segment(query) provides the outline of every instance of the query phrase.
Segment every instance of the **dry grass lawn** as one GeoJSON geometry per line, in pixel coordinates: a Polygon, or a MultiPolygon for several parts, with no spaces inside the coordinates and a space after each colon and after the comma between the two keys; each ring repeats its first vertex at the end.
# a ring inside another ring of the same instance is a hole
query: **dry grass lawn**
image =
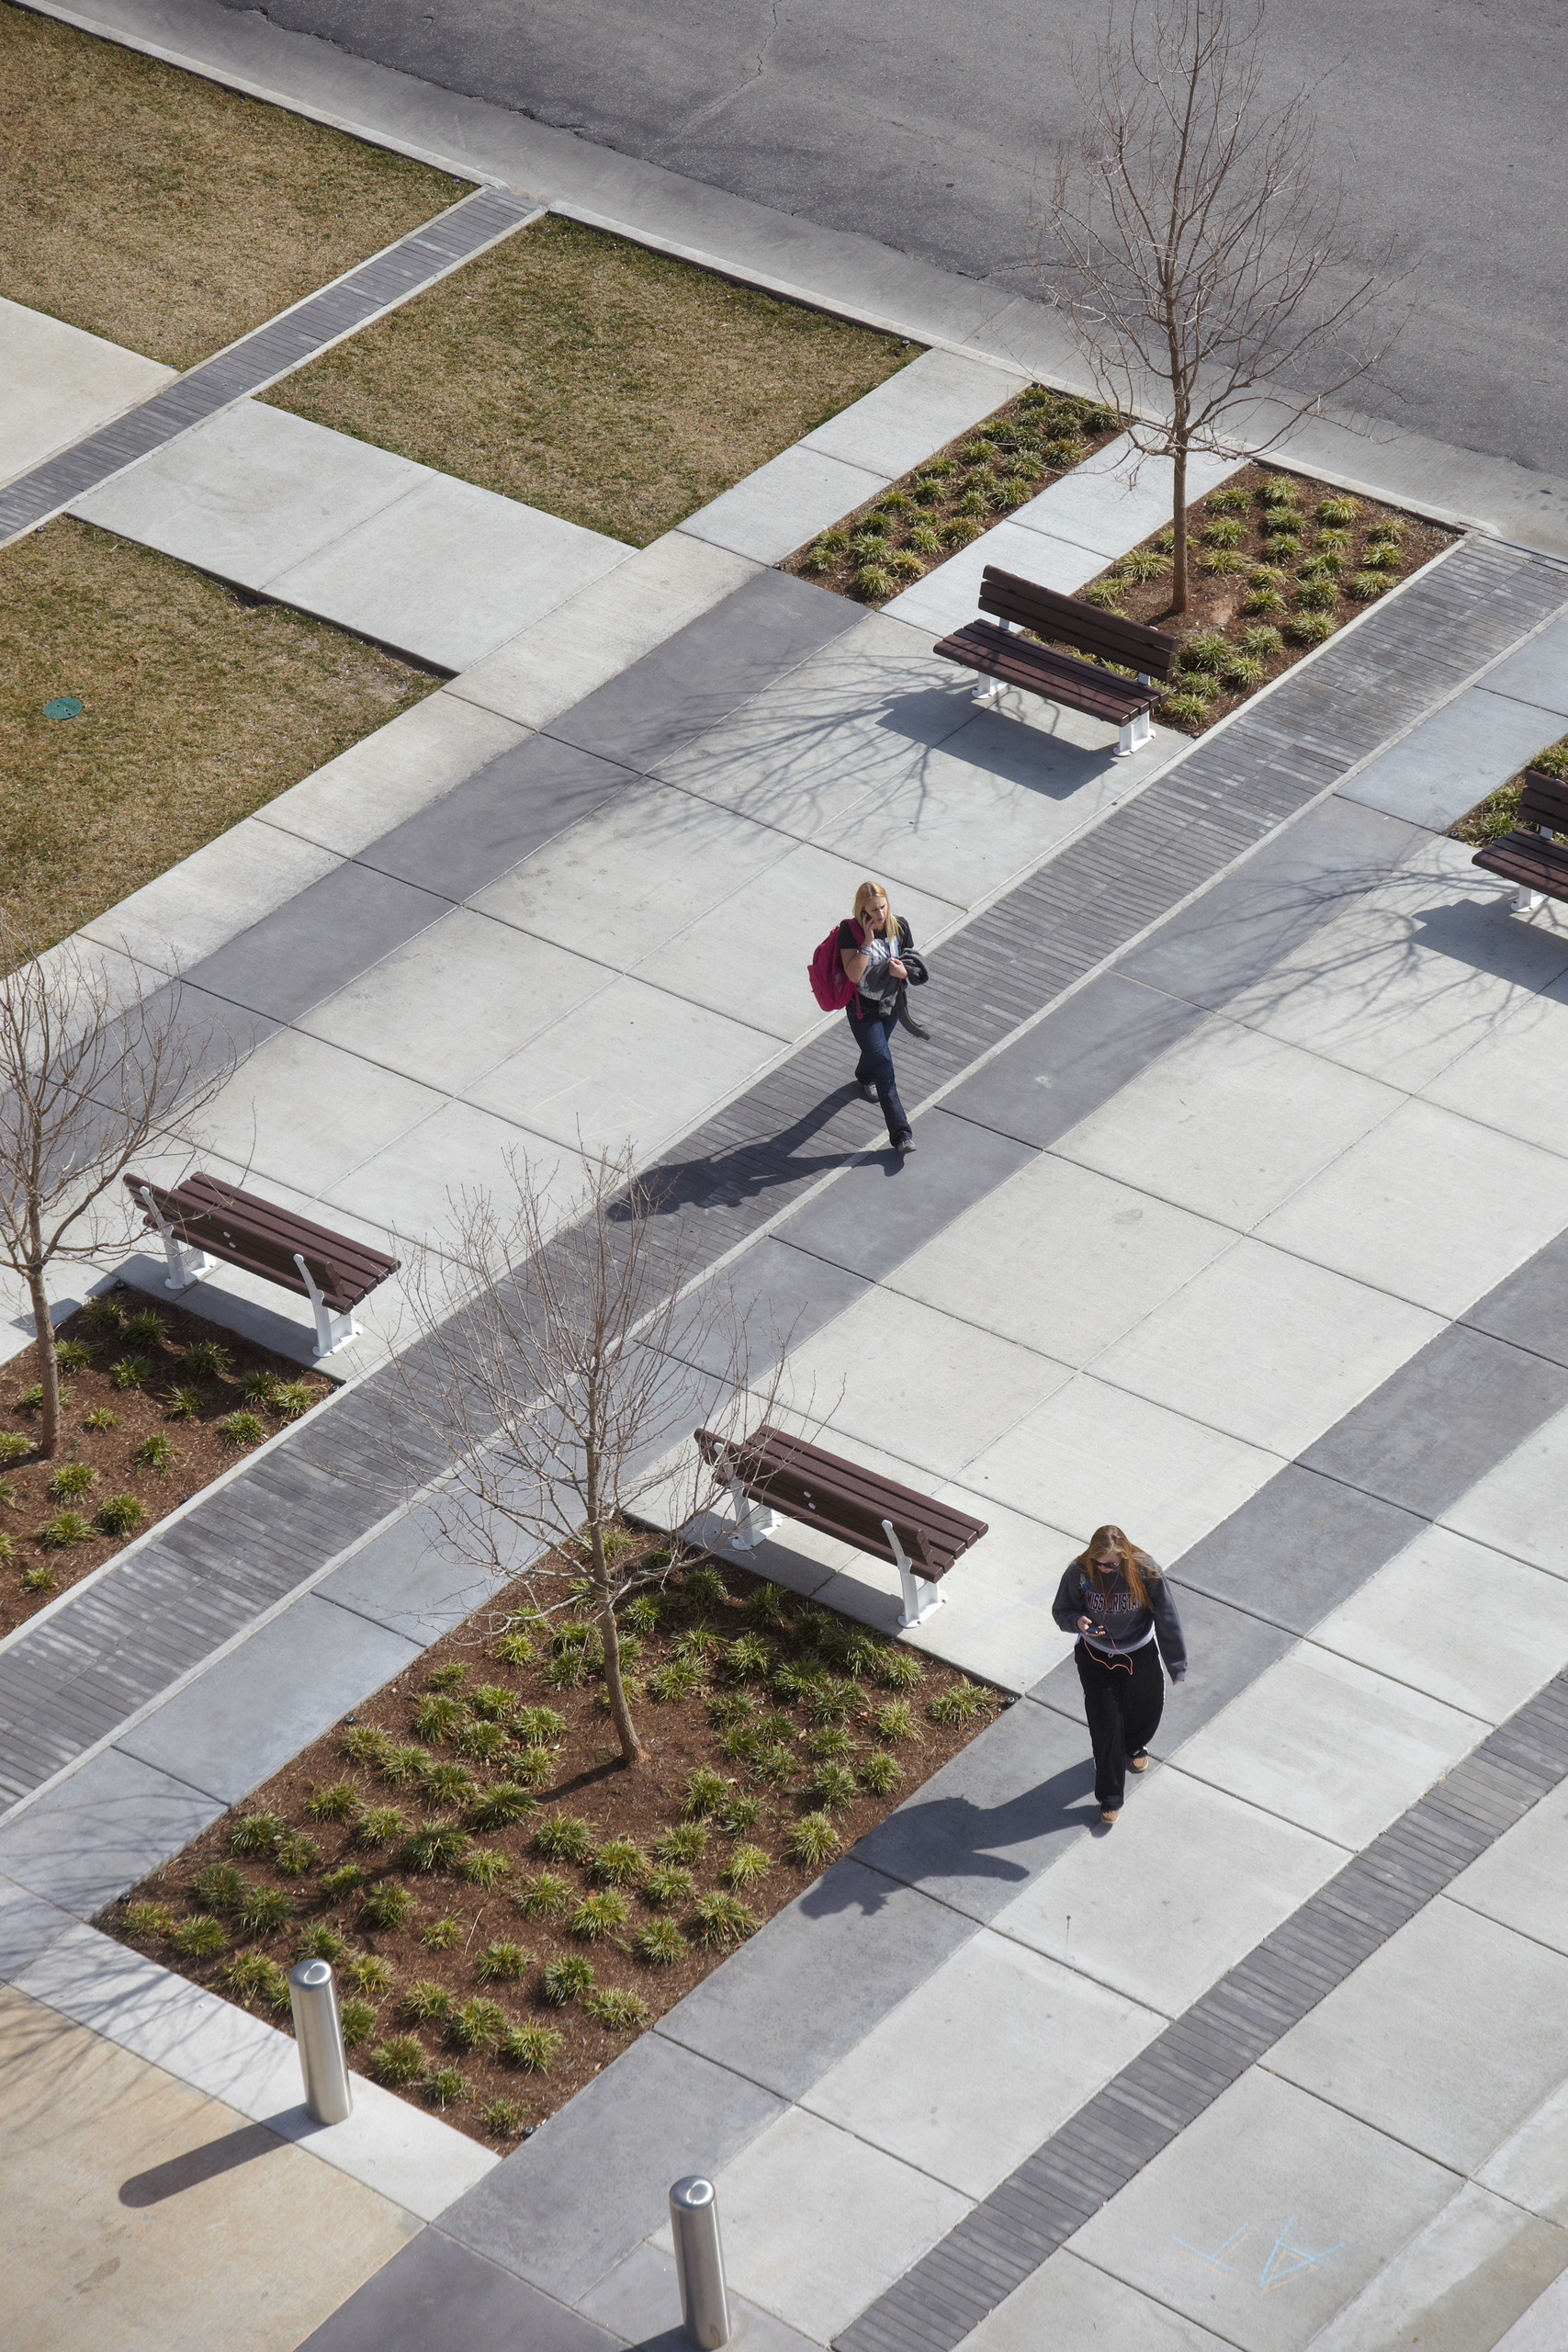
{"type": "Polygon", "coordinates": [[[600,232],[553,216],[507,241],[276,386],[268,398],[298,414],[638,546],[648,542],[910,361],[916,347],[784,301],[600,232]]]}
{"type": "Polygon", "coordinates": [[[0,551],[0,910],[42,944],[90,920],[434,689],[435,681],[353,637],[285,608],[249,605],[230,590],[166,557],[64,517],[0,551]],[[68,695],[83,702],[82,714],[63,720],[45,717],[45,702],[68,695]]]}
{"type": "Polygon", "coordinates": [[[190,367],[458,199],[468,184],[0,0],[0,294],[180,369],[190,367]]]}

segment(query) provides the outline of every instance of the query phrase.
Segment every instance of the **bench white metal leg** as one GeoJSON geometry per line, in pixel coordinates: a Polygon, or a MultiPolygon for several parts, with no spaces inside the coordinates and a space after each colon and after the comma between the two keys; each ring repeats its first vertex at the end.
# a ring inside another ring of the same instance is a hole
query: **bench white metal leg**
{"type": "Polygon", "coordinates": [[[346,1314],[335,1313],[328,1307],[324,1295],[317,1285],[302,1255],[295,1251],[293,1259],[303,1281],[314,1312],[318,1341],[313,1353],[319,1360],[359,1336],[359,1328],[352,1309],[346,1314]]]}
{"type": "Polygon", "coordinates": [[[206,1252],[179,1239],[173,1227],[161,1214],[146,1186],[140,1186],[139,1193],[150,1218],[162,1237],[169,1270],[164,1285],[172,1291],[178,1292],[197,1282],[215,1262],[206,1252]]]}
{"type": "Polygon", "coordinates": [[[919,1623],[943,1603],[943,1595],[935,1580],[916,1577],[913,1565],[900,1544],[892,1522],[885,1518],[882,1524],[899,1571],[904,1599],[904,1611],[899,1620],[900,1627],[906,1629],[919,1623]]]}
{"type": "Polygon", "coordinates": [[[777,1524],[776,1516],[769,1506],[747,1498],[743,1486],[738,1477],[731,1477],[728,1482],[736,1515],[735,1526],[728,1540],[730,1549],[744,1551],[758,1548],[777,1524]]]}
{"type": "Polygon", "coordinates": [[[1152,730],[1150,714],[1146,710],[1139,713],[1120,729],[1117,757],[1129,756],[1134,749],[1140,747],[1150,740],[1152,730]]]}
{"type": "Polygon", "coordinates": [[[1531,912],[1543,902],[1543,894],[1522,886],[1516,890],[1513,901],[1514,912],[1531,912]]]}

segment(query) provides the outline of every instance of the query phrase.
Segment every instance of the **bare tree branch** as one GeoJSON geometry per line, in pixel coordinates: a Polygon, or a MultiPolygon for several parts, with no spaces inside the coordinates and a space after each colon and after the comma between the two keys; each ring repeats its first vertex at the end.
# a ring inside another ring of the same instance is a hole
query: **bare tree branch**
{"type": "Polygon", "coordinates": [[[1036,270],[1047,296],[1067,315],[1105,402],[1121,412],[1135,447],[1173,459],[1174,612],[1187,604],[1186,481],[1190,451],[1223,448],[1225,419],[1266,390],[1282,407],[1265,447],[1379,363],[1408,314],[1388,299],[1392,241],[1368,251],[1354,230],[1345,183],[1322,170],[1310,89],[1301,85],[1274,105],[1265,99],[1261,39],[1268,0],[1111,0],[1106,28],[1089,58],[1068,53],[1084,119],[1077,138],[1059,147],[1047,224],[1037,243],[1036,270]]]}
{"type": "Polygon", "coordinates": [[[213,1061],[213,1026],[189,1019],[180,977],[151,976],[125,951],[130,991],[111,979],[108,964],[74,938],[41,953],[23,936],[0,925],[0,1260],[28,1284],[43,1371],[40,1453],[48,1459],[58,1450],[60,1429],[59,1366],[48,1295],[48,1272],[54,1263],[90,1261],[130,1249],[142,1221],[119,1182],[134,1160],[155,1148],[163,1157],[193,1153],[199,1121],[227,1075],[229,1053],[213,1061]]]}
{"type": "MultiPolygon", "coordinates": [[[[643,1756],[621,1668],[617,1609],[639,1586],[660,1580],[682,1557],[682,1530],[696,1519],[715,1481],[692,1443],[694,1419],[728,1435],[768,1414],[782,1350],[773,1349],[761,1390],[753,1385],[749,1328],[724,1283],[694,1283],[691,1263],[656,1231],[658,1205],[635,1170],[630,1145],[617,1153],[583,1154],[581,1188],[561,1219],[547,1176],[521,1154],[509,1159],[510,1196],[464,1193],[454,1204],[455,1231],[416,1262],[409,1292],[419,1340],[398,1359],[401,1402],[454,1461],[450,1476],[426,1494],[420,1507],[449,1553],[496,1576],[517,1570],[542,1547],[552,1556],[530,1571],[540,1612],[587,1600],[603,1642],[607,1701],[626,1765],[643,1756]],[[626,1521],[643,1519],[676,1531],[657,1568],[627,1540],[626,1521]]],[[[415,1476],[428,1477],[428,1449],[409,1450],[415,1476]]]]}

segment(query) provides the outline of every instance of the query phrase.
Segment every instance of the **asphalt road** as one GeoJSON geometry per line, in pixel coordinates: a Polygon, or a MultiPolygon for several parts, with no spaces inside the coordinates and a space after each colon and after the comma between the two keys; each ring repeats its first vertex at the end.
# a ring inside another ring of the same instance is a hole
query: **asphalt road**
{"type": "MultiPolygon", "coordinates": [[[[272,21],[759,201],[832,227],[861,230],[924,259],[1022,291],[1034,290],[1031,205],[1048,184],[1054,142],[1073,128],[1077,102],[1065,67],[1067,42],[1090,42],[1105,20],[1099,0],[266,0],[272,21]]],[[[1553,473],[1568,472],[1568,250],[1561,125],[1568,73],[1568,0],[1273,0],[1268,52],[1280,82],[1314,81],[1325,162],[1345,174],[1371,237],[1393,234],[1407,291],[1388,301],[1416,306],[1393,354],[1357,404],[1409,429],[1553,473]]]]}

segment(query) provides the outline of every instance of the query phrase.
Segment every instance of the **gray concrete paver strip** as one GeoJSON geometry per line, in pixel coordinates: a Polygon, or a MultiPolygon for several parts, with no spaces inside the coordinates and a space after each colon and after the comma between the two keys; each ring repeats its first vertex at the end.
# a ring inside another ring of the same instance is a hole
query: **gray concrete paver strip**
{"type": "Polygon", "coordinates": [[[265,387],[314,354],[536,218],[540,208],[503,188],[485,187],[460,200],[438,224],[428,224],[214,357],[191,369],[133,412],[0,489],[0,544],[32,529],[209,414],[265,387]]]}

